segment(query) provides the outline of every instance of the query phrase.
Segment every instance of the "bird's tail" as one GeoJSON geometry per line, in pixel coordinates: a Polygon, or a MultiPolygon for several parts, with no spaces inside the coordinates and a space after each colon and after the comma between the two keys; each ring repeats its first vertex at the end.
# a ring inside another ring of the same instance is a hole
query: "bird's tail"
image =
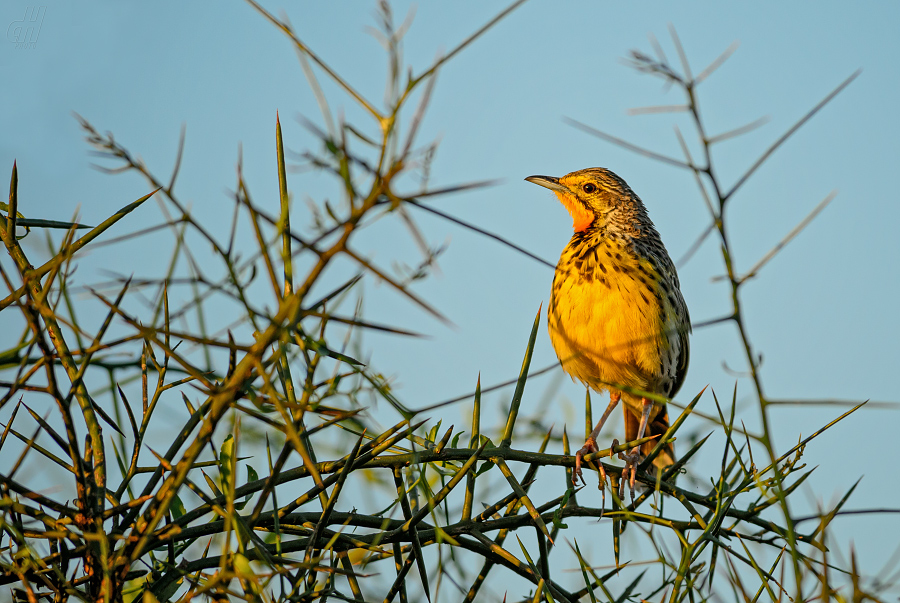
{"type": "MultiPolygon", "coordinates": [[[[654,418],[649,422],[645,431],[645,437],[656,435],[662,436],[666,433],[670,425],[666,409],[664,405],[654,418]]],[[[669,441],[653,461],[654,466],[660,470],[666,469],[675,463],[674,443],[669,441]]],[[[626,409],[624,413],[626,441],[631,441],[637,439],[641,419],[626,409]]],[[[660,439],[645,442],[641,448],[642,455],[646,457],[654,448],[660,439]]]]}

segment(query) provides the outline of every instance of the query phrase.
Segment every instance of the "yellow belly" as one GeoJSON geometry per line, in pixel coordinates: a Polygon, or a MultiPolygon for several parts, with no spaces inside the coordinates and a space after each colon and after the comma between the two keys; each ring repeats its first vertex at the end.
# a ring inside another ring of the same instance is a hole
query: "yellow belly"
{"type": "MultiPolygon", "coordinates": [[[[564,369],[574,378],[597,391],[627,387],[655,393],[664,393],[667,380],[671,378],[673,360],[669,334],[674,332],[673,325],[674,313],[656,289],[657,283],[649,274],[649,263],[633,257],[622,257],[616,262],[614,253],[607,261],[601,261],[604,271],[596,267],[579,270],[569,262],[569,268],[558,272],[554,282],[548,314],[548,324],[551,341],[564,369]]],[[[640,413],[640,397],[623,392],[623,401],[640,413]]]]}

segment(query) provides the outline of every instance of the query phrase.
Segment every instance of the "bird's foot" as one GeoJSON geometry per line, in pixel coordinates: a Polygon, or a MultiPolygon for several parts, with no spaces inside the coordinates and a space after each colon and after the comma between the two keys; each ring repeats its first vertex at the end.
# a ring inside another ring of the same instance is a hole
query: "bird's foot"
{"type": "Polygon", "coordinates": [[[625,461],[625,468],[623,469],[619,495],[621,500],[624,494],[624,484],[627,479],[629,485],[631,501],[634,502],[634,498],[636,475],[636,469],[642,459],[639,446],[633,448],[629,454],[619,453],[618,458],[625,461]]]}
{"type": "MultiPolygon", "coordinates": [[[[589,437],[585,442],[584,446],[575,454],[575,467],[573,473],[573,485],[577,486],[579,481],[586,485],[581,468],[584,456],[598,450],[596,442],[593,438],[589,437]]],[[[602,463],[596,462],[600,476],[601,488],[605,482],[606,475],[602,463]]]]}
{"type": "Polygon", "coordinates": [[[573,484],[574,486],[578,486],[579,479],[584,485],[586,483],[583,477],[582,469],[581,469],[583,457],[597,450],[596,441],[592,438],[589,437],[582,448],[576,452],[575,459],[575,465],[572,478],[573,484]]]}
{"type": "MultiPolygon", "coordinates": [[[[586,485],[581,468],[583,456],[598,451],[596,441],[590,437],[586,440],[585,444],[576,454],[575,468],[573,474],[573,484],[577,487],[579,478],[582,483],[586,485]]],[[[601,510],[605,507],[605,497],[606,473],[602,462],[596,461],[599,477],[598,489],[600,490],[602,495],[601,510]]]]}

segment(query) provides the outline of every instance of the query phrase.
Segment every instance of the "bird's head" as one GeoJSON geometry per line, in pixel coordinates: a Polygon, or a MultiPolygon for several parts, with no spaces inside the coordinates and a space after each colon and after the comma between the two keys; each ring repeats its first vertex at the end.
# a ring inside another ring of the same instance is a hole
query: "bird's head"
{"type": "Polygon", "coordinates": [[[560,178],[539,175],[529,176],[525,180],[540,185],[553,191],[572,216],[574,232],[582,232],[596,222],[600,225],[605,225],[610,214],[622,205],[637,198],[626,183],[614,173],[604,168],[589,168],[570,173],[560,178]]]}

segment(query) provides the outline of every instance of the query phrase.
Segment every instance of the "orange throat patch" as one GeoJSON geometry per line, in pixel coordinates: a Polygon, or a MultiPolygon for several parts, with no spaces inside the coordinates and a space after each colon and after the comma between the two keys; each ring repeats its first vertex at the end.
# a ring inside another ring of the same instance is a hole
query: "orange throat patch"
{"type": "Polygon", "coordinates": [[[571,196],[571,195],[554,191],[561,202],[569,212],[573,219],[573,230],[576,232],[581,232],[590,226],[594,219],[594,214],[582,204],[571,196]]]}

